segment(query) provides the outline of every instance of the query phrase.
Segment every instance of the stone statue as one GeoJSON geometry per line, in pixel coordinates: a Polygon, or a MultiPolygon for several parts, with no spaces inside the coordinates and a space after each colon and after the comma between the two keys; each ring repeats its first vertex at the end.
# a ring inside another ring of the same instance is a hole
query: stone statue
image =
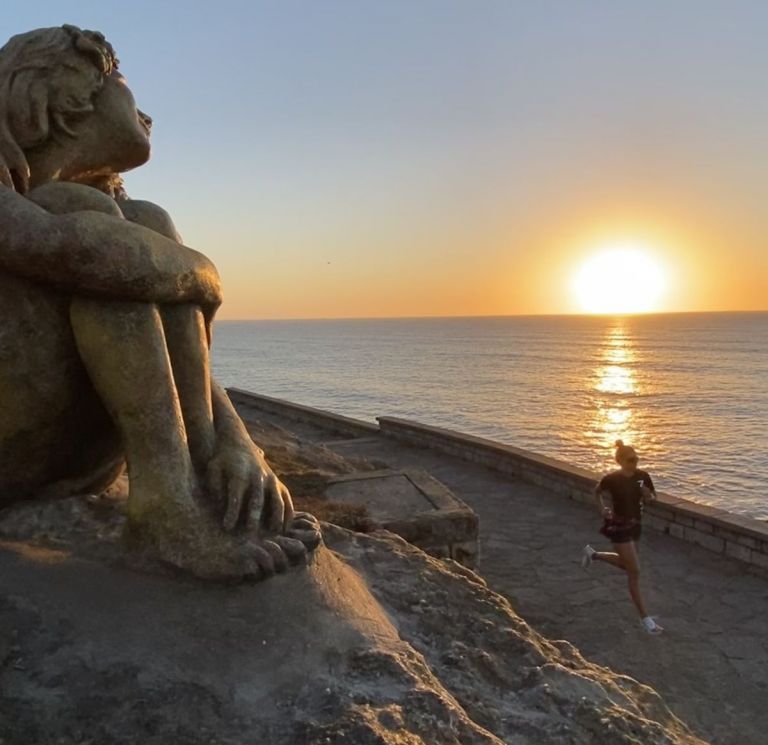
{"type": "Polygon", "coordinates": [[[98,33],[64,25],[13,36],[0,53],[0,507],[16,499],[51,498],[105,489],[127,464],[129,479],[126,536],[131,546],[205,578],[260,579],[301,560],[321,541],[317,520],[305,513],[295,513],[288,490],[273,473],[208,368],[211,324],[222,297],[217,270],[205,256],[184,246],[168,214],[156,204],[126,198],[119,174],[145,163],[149,159],[151,119],[137,108],[110,44],[98,33]]]}

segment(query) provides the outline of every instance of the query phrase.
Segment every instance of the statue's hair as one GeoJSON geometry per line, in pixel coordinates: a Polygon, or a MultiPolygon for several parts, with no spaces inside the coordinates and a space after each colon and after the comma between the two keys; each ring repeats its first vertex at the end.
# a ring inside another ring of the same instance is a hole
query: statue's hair
{"type": "Polygon", "coordinates": [[[52,137],[75,136],[70,124],[77,118],[93,110],[93,99],[102,86],[105,77],[118,68],[118,62],[114,50],[101,33],[66,25],[59,27],[39,29],[12,37],[0,50],[0,166],[5,165],[12,174],[17,189],[26,183],[29,173],[25,152],[44,143],[52,137]]]}

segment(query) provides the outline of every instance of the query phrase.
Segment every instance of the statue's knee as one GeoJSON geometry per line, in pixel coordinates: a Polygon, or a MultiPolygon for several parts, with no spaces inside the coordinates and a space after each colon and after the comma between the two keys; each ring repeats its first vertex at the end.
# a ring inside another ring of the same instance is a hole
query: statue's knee
{"type": "Polygon", "coordinates": [[[142,200],[127,200],[120,203],[121,212],[127,220],[139,224],[167,237],[181,244],[181,238],[168,212],[154,203],[142,200]]]}

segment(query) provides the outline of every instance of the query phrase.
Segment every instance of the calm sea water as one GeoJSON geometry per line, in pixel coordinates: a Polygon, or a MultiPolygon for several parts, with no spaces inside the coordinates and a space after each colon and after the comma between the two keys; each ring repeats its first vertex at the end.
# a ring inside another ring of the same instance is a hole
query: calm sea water
{"type": "Polygon", "coordinates": [[[660,490],[768,520],[768,313],[641,315],[623,318],[591,317],[526,317],[311,321],[218,322],[214,336],[213,368],[220,382],[367,420],[379,415],[400,416],[488,437],[600,471],[614,468],[612,444],[619,437],[635,445],[660,490]]]}

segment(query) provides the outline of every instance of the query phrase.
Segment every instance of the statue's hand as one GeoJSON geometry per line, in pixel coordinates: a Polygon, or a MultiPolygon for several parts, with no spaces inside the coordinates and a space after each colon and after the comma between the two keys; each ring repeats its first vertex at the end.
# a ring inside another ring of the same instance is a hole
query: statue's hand
{"type": "Polygon", "coordinates": [[[219,436],[214,454],[208,465],[207,481],[209,490],[226,506],[223,519],[224,530],[232,531],[241,526],[256,528],[272,533],[283,534],[294,518],[293,506],[289,490],[277,477],[267,463],[261,450],[247,437],[219,436]]]}

